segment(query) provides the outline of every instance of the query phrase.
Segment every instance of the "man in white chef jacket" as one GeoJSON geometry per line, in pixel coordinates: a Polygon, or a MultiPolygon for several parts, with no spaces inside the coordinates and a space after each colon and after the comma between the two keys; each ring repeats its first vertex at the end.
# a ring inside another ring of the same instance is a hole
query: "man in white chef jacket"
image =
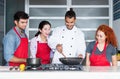
{"type": "Polygon", "coordinates": [[[72,8],[70,8],[70,10],[66,12],[65,17],[65,24],[66,26],[57,27],[53,30],[52,34],[48,39],[48,44],[51,48],[52,49],[55,51],[52,62],[54,64],[61,64],[61,61],[60,63],[59,58],[64,57],[64,56],[67,57],[77,57],[84,58],[85,56],[85,52],[86,48],[84,36],[83,32],[78,28],[75,26],[76,16],[76,15],[72,8]]]}

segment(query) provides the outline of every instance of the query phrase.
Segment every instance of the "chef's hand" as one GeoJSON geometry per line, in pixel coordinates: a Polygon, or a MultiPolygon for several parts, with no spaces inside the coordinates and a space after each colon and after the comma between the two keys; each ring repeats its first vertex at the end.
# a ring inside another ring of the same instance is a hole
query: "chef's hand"
{"type": "Polygon", "coordinates": [[[58,52],[62,53],[63,49],[62,44],[57,44],[56,48],[58,52]]]}
{"type": "Polygon", "coordinates": [[[78,55],[79,58],[83,58],[83,55],[81,54],[78,55]]]}

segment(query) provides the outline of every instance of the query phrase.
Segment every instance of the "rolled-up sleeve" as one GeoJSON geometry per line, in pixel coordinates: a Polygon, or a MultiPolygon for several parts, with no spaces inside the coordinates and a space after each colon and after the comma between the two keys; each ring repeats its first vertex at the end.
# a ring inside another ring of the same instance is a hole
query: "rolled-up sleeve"
{"type": "Polygon", "coordinates": [[[4,57],[7,62],[9,62],[11,58],[12,58],[15,51],[15,47],[16,49],[15,44],[15,37],[12,35],[8,35],[4,37],[3,42],[4,53],[4,57]]]}

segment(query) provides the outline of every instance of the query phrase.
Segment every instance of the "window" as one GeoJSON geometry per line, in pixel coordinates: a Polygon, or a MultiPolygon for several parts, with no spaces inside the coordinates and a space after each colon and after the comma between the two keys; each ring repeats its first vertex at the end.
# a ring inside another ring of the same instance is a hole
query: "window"
{"type": "Polygon", "coordinates": [[[84,32],[86,41],[87,43],[93,40],[94,40],[94,38],[95,32],[98,26],[102,24],[106,24],[112,26],[112,7],[111,9],[112,4],[112,0],[26,0],[26,4],[27,4],[26,8],[26,12],[28,12],[30,16],[29,25],[28,24],[28,29],[26,30],[29,37],[29,39],[31,39],[37,31],[38,26],[40,21],[44,20],[48,20],[52,25],[52,28],[58,27],[64,25],[64,16],[66,11],[67,11],[71,6],[76,13],[77,17],[77,19],[76,26],[80,28],[84,32]]]}

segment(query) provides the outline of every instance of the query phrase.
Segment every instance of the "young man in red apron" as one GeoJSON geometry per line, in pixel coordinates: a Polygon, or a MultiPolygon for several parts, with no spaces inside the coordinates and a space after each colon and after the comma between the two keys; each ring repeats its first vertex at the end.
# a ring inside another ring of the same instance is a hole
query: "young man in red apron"
{"type": "Polygon", "coordinates": [[[26,58],[28,58],[28,39],[25,33],[25,29],[27,25],[28,19],[29,17],[27,13],[26,15],[26,13],[22,11],[19,11],[15,13],[14,18],[14,22],[16,26],[8,32],[6,36],[5,36],[3,41],[4,49],[4,57],[7,62],[7,65],[12,66],[19,66],[21,64],[25,64],[26,66],[26,58]]]}
{"type": "MultiPolygon", "coordinates": [[[[14,26],[14,30],[20,39],[20,43],[18,47],[14,53],[14,56],[19,58],[23,58],[23,61],[26,61],[24,59],[28,58],[28,41],[27,37],[22,38],[15,28],[14,26]]],[[[15,63],[17,62],[9,62],[9,65],[12,66],[19,66],[21,64],[25,64],[26,66],[26,63],[25,62],[21,62],[15,63]]]]}

